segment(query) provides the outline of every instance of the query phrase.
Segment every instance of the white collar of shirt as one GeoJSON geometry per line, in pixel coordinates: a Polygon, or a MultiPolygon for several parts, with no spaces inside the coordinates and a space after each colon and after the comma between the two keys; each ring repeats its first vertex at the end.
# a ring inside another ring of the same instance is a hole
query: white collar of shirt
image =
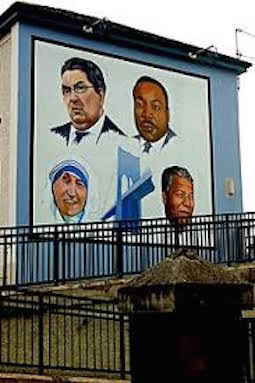
{"type": "MultiPolygon", "coordinates": [[[[84,131],[84,133],[89,133],[88,135],[90,143],[92,141],[95,143],[97,143],[97,141],[100,135],[103,125],[105,118],[105,113],[103,113],[103,114],[95,124],[88,129],[84,131]]],[[[69,142],[72,143],[76,143],[76,135],[77,129],[71,123],[70,137],[69,142]]],[[[83,133],[83,131],[78,131],[82,133],[83,133]]]]}
{"type": "MultiPolygon", "coordinates": [[[[158,141],[153,142],[149,142],[151,145],[149,152],[149,153],[144,152],[144,154],[149,154],[155,152],[159,153],[164,144],[166,137],[166,133],[165,135],[161,137],[158,141]]],[[[148,141],[147,141],[142,137],[141,136],[139,141],[140,143],[141,151],[143,152],[145,145],[148,141]]]]}

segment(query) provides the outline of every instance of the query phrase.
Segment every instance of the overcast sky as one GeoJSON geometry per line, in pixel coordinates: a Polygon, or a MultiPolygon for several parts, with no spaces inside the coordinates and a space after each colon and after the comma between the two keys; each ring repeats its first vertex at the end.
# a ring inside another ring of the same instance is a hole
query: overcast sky
{"type": "MultiPolygon", "coordinates": [[[[242,58],[255,64],[255,0],[247,0],[238,1],[219,0],[209,1],[195,0],[191,1],[187,0],[149,0],[130,0],[126,1],[116,0],[94,0],[90,1],[80,0],[43,0],[31,1],[27,0],[28,3],[33,3],[66,9],[87,15],[99,17],[106,17],[112,21],[169,38],[203,47],[213,45],[217,48],[218,52],[232,56],[236,56],[235,35],[235,27],[250,33],[254,37],[238,32],[239,49],[244,56],[242,58]],[[250,55],[253,59],[244,57],[250,55]]],[[[242,167],[244,211],[255,211],[255,177],[254,173],[255,153],[255,132],[253,112],[255,108],[254,86],[255,82],[255,71],[253,67],[240,77],[239,106],[240,135],[242,167]]],[[[0,0],[0,15],[15,1],[9,0],[0,0]]]]}

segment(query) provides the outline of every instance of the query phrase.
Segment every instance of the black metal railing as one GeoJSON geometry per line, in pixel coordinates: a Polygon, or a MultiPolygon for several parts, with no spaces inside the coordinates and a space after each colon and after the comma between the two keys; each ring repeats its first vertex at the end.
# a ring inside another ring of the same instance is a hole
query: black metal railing
{"type": "Polygon", "coordinates": [[[185,225],[181,225],[176,221],[162,218],[133,221],[109,222],[100,222],[75,225],[9,227],[0,229],[0,286],[21,286],[39,283],[56,283],[87,278],[138,273],[160,262],[173,251],[183,247],[197,250],[200,257],[215,263],[222,263],[230,265],[234,262],[246,262],[255,260],[255,213],[244,213],[240,214],[232,214],[196,216],[189,220],[185,225]]]}
{"type": "MultiPolygon", "coordinates": [[[[130,336],[129,317],[118,311],[117,301],[109,301],[70,296],[56,293],[48,293],[28,292],[22,293],[2,291],[0,298],[0,372],[20,372],[58,375],[62,374],[66,376],[83,375],[118,377],[124,379],[130,377],[130,336]]],[[[254,383],[255,349],[255,317],[247,316],[242,319],[242,343],[243,349],[242,360],[244,382],[254,383]]],[[[233,333],[233,340],[237,335],[233,333]]]]}
{"type": "Polygon", "coordinates": [[[129,373],[129,323],[127,317],[118,312],[116,302],[110,302],[71,296],[33,293],[19,294],[10,292],[7,296],[0,296],[0,370],[47,373],[54,373],[61,370],[70,375],[87,373],[110,374],[123,378],[129,373]]]}

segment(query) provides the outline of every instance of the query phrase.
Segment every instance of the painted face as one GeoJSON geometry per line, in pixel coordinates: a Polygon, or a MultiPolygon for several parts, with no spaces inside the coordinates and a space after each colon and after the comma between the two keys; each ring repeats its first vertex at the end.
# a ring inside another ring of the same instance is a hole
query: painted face
{"type": "Polygon", "coordinates": [[[193,183],[189,179],[175,175],[173,177],[172,184],[169,190],[162,193],[162,197],[165,208],[165,213],[167,218],[180,218],[191,217],[193,213],[195,203],[194,202],[194,198],[193,183]]]}
{"type": "Polygon", "coordinates": [[[62,77],[62,87],[63,99],[72,123],[77,130],[83,131],[88,129],[97,122],[103,113],[104,94],[101,90],[98,94],[92,84],[88,79],[86,74],[80,70],[77,69],[73,70],[69,70],[65,71],[62,77]]]}
{"type": "Polygon", "coordinates": [[[78,178],[71,174],[66,172],[61,175],[53,184],[53,191],[55,203],[58,208],[61,215],[64,216],[74,216],[83,211],[85,207],[87,200],[87,189],[83,183],[78,178]]]}
{"type": "Polygon", "coordinates": [[[167,108],[166,99],[164,94],[161,88],[157,85],[153,83],[149,82],[140,82],[136,87],[134,91],[134,112],[136,124],[138,130],[140,134],[145,140],[150,142],[154,142],[160,139],[166,132],[168,128],[169,118],[169,112],[167,108]]]}

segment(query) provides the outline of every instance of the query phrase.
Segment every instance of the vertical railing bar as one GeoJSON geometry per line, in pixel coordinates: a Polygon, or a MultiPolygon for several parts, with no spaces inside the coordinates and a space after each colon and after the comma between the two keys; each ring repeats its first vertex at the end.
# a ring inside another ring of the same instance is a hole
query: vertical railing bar
{"type": "Polygon", "coordinates": [[[8,244],[7,241],[7,237],[4,237],[4,251],[3,268],[3,286],[6,286],[7,282],[6,284],[7,278],[7,255],[8,247],[7,249],[8,244]]]}
{"type": "Polygon", "coordinates": [[[63,298],[64,300],[63,317],[64,315],[64,334],[63,332],[64,340],[64,367],[66,367],[67,351],[67,323],[66,314],[67,316],[66,311],[66,302],[67,298],[63,298]]]}
{"type": "Polygon", "coordinates": [[[39,374],[42,375],[44,370],[44,355],[43,344],[44,340],[43,333],[43,297],[40,293],[39,298],[39,319],[38,323],[39,343],[38,342],[39,350],[39,374]]]}
{"type": "Polygon", "coordinates": [[[58,242],[58,228],[59,227],[55,226],[54,234],[54,238],[53,243],[54,243],[53,248],[54,260],[54,264],[53,277],[55,285],[58,285],[58,259],[59,255],[58,250],[59,245],[58,242]]]}
{"type": "MultiPolygon", "coordinates": [[[[26,363],[27,355],[27,349],[26,345],[27,341],[27,332],[26,319],[24,314],[23,319],[23,335],[24,351],[24,363],[26,363]]],[[[24,306],[25,310],[29,307],[28,306],[27,298],[24,302],[24,306]]]]}
{"type": "Polygon", "coordinates": [[[98,256],[99,258],[98,249],[98,245],[99,231],[97,226],[96,232],[97,240],[95,244],[95,254],[94,261],[95,259],[94,268],[93,277],[95,277],[99,276],[99,261],[98,256]]]}
{"type": "MultiPolygon", "coordinates": [[[[10,318],[8,315],[8,337],[7,335],[8,341],[8,353],[7,360],[9,364],[10,362],[10,351],[11,341],[10,343],[11,335],[11,331],[10,318]]],[[[10,301],[10,299],[8,302],[8,306],[9,310],[7,311],[10,311],[10,305],[11,307],[10,301]]]]}
{"type": "Polygon", "coordinates": [[[47,280],[49,283],[51,280],[51,274],[50,270],[51,256],[52,250],[51,252],[52,244],[50,239],[51,237],[50,229],[48,233],[45,234],[48,235],[49,239],[50,240],[46,241],[47,245],[47,257],[44,256],[43,262],[45,262],[47,267],[46,266],[47,271],[45,269],[45,274],[48,273],[46,274],[48,275],[43,275],[43,279],[45,282],[45,277],[47,277],[46,281],[47,280]]]}
{"type": "Polygon", "coordinates": [[[103,369],[104,365],[103,360],[103,336],[102,327],[103,327],[102,323],[103,319],[102,314],[102,310],[99,314],[99,346],[99,364],[101,369],[103,369]]]}
{"type": "Polygon", "coordinates": [[[119,314],[120,324],[120,377],[121,379],[125,379],[125,342],[124,323],[124,314],[119,314]]]}
{"type": "MultiPolygon", "coordinates": [[[[78,358],[79,364],[78,362],[79,367],[80,369],[82,365],[81,344],[82,340],[82,336],[79,336],[78,339],[78,358]]],[[[83,323],[82,317],[80,313],[80,308],[78,308],[78,318],[77,316],[78,323],[78,327],[80,331],[81,334],[82,332],[82,326],[83,324],[87,325],[87,323],[83,323]]],[[[85,346],[85,350],[87,350],[86,344],[85,346]]],[[[87,333],[87,328],[86,331],[87,333]]],[[[85,367],[86,369],[86,366],[85,367]]]]}
{"type": "Polygon", "coordinates": [[[77,275],[77,279],[80,280],[84,277],[82,270],[82,255],[84,252],[84,245],[82,241],[83,235],[83,234],[80,230],[79,235],[79,239],[78,256],[78,266],[77,275]]]}
{"type": "Polygon", "coordinates": [[[65,259],[66,253],[65,255],[66,242],[65,237],[66,239],[66,234],[63,230],[62,232],[61,247],[61,257],[59,260],[58,265],[58,269],[59,281],[61,281],[61,283],[65,283],[66,279],[65,278],[65,259]],[[61,261],[62,258],[62,263],[61,261]]]}
{"type": "MultiPolygon", "coordinates": [[[[18,359],[19,347],[18,342],[19,338],[18,329],[19,331],[18,324],[18,320],[19,322],[18,315],[16,315],[15,321],[16,327],[15,325],[16,331],[16,348],[15,346],[16,350],[16,355],[15,360],[16,358],[16,363],[18,363],[18,359]]],[[[19,310],[19,302],[17,302],[16,307],[17,313],[19,310]]]]}
{"type": "MultiPolygon", "coordinates": [[[[40,255],[41,271],[41,281],[44,281],[45,267],[44,256],[45,248],[47,244],[42,238],[40,241],[40,255]]],[[[42,233],[40,233],[40,238],[42,235],[42,233]]]]}
{"type": "MultiPolygon", "coordinates": [[[[89,341],[90,323],[89,317],[88,315],[88,311],[86,311],[87,316],[86,331],[86,365],[88,369],[89,365],[89,354],[90,352],[89,341]]],[[[81,344],[79,344],[80,348],[81,350],[81,344]]]]}
{"type": "Polygon", "coordinates": [[[75,279],[76,275],[76,264],[77,250],[77,246],[79,246],[79,240],[77,243],[77,234],[79,233],[75,232],[73,234],[73,254],[72,261],[73,259],[72,270],[72,274],[71,279],[75,279]]]}
{"type": "MultiPolygon", "coordinates": [[[[110,336],[109,327],[109,313],[107,313],[106,318],[106,326],[107,344],[107,365],[109,370],[110,368],[110,347],[111,343],[110,342],[111,340],[109,334],[110,336]]],[[[115,360],[115,338],[115,331],[114,333],[115,328],[113,328],[113,338],[114,346],[113,345],[114,353],[113,351],[114,358],[114,362],[115,360]]]]}
{"type": "MultiPolygon", "coordinates": [[[[229,255],[229,227],[228,216],[226,213],[225,217],[226,223],[226,237],[228,238],[224,238],[224,242],[226,242],[226,248],[224,245],[224,247],[226,253],[225,257],[227,265],[229,266],[231,265],[229,255]]],[[[224,228],[224,225],[223,226],[224,228]]]]}
{"type": "Polygon", "coordinates": [[[114,251],[113,240],[112,235],[112,231],[110,234],[108,230],[104,227],[104,238],[105,236],[107,237],[106,254],[107,259],[107,263],[109,266],[111,274],[113,274],[113,265],[111,261],[112,260],[115,258],[114,251]]]}
{"type": "Polygon", "coordinates": [[[93,303],[93,310],[94,314],[93,327],[92,326],[93,332],[93,363],[94,361],[93,365],[95,371],[96,369],[96,346],[95,337],[96,329],[95,331],[96,322],[96,318],[94,302],[93,303]]]}
{"type": "MultiPolygon", "coordinates": [[[[102,266],[102,274],[103,276],[108,275],[112,274],[111,273],[111,269],[110,266],[108,262],[106,262],[105,255],[105,244],[102,242],[101,248],[102,266]]],[[[101,229],[102,240],[104,239],[103,232],[103,228],[101,228],[101,229]]]]}
{"type": "Polygon", "coordinates": [[[34,261],[36,264],[35,270],[36,268],[35,275],[35,281],[37,284],[40,280],[40,272],[39,255],[39,239],[35,239],[35,247],[36,251],[35,252],[35,256],[34,258],[34,254],[33,250],[34,246],[33,244],[32,250],[31,271],[31,281],[33,284],[34,280],[34,261]]]}
{"type": "MultiPolygon", "coordinates": [[[[59,322],[59,316],[57,311],[55,314],[57,326],[56,324],[56,347],[57,365],[58,366],[60,365],[59,358],[59,331],[60,327],[59,322]]],[[[59,298],[57,295],[56,300],[56,304],[58,307],[59,302],[59,298]]]]}
{"type": "MultiPolygon", "coordinates": [[[[90,276],[94,276],[94,271],[95,255],[95,239],[96,231],[93,230],[92,232],[93,241],[90,247],[90,253],[89,251],[90,255],[89,260],[93,262],[91,263],[93,264],[89,265],[89,272],[90,276]]],[[[93,225],[92,228],[93,229],[93,225]]]]}
{"type": "Polygon", "coordinates": [[[117,243],[117,268],[116,272],[117,276],[121,277],[123,273],[123,248],[122,233],[122,229],[121,222],[118,223],[117,232],[117,239],[116,237],[117,243]]]}
{"type": "Polygon", "coordinates": [[[19,265],[18,249],[18,245],[17,243],[15,244],[16,246],[14,253],[15,254],[14,256],[15,260],[14,262],[16,270],[15,271],[15,282],[13,282],[17,285],[18,285],[18,281],[19,265]]]}
{"type": "Polygon", "coordinates": [[[50,295],[47,296],[48,315],[48,349],[48,363],[50,367],[51,365],[51,357],[52,339],[51,335],[52,321],[52,312],[51,308],[52,308],[50,295]]]}
{"type": "Polygon", "coordinates": [[[28,351],[31,352],[31,363],[33,366],[34,358],[34,308],[33,301],[34,297],[32,294],[32,296],[29,303],[30,304],[31,316],[30,320],[31,324],[31,340],[30,345],[31,349],[28,351]]]}
{"type": "Polygon", "coordinates": [[[74,362],[74,337],[72,337],[72,334],[74,334],[73,323],[73,315],[75,312],[74,313],[73,302],[74,300],[72,296],[70,299],[70,305],[69,309],[70,315],[70,334],[68,334],[68,339],[70,339],[70,347],[71,359],[70,357],[71,363],[71,367],[73,368],[75,367],[74,362]]]}
{"type": "Polygon", "coordinates": [[[11,243],[9,255],[8,259],[7,264],[9,268],[9,273],[7,270],[7,273],[9,277],[9,285],[12,285],[13,284],[12,277],[12,262],[13,246],[13,236],[11,239],[11,243]]]}

